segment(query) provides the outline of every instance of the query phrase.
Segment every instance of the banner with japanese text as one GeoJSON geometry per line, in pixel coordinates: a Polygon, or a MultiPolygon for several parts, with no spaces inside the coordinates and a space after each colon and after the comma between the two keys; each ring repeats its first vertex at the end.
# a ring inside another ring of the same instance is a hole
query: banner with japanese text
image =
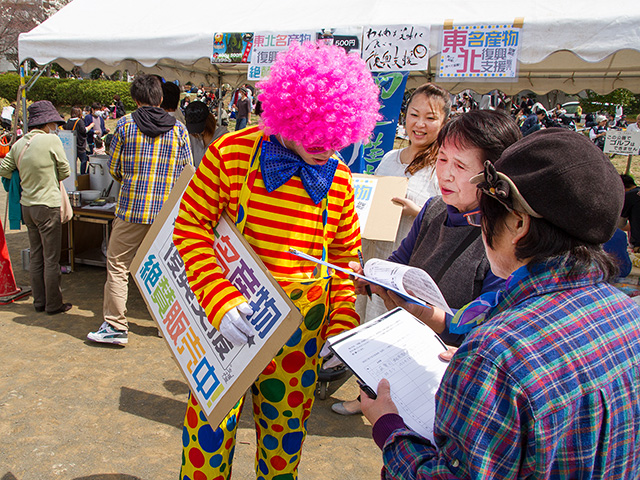
{"type": "Polygon", "coordinates": [[[267,77],[271,66],[275,61],[277,53],[288,49],[291,44],[298,43],[308,42],[316,39],[316,32],[312,31],[303,31],[299,32],[255,32],[253,39],[253,47],[250,65],[248,71],[248,80],[253,81],[257,81],[267,77]]]}
{"type": "Polygon", "coordinates": [[[396,25],[388,26],[367,26],[363,29],[362,50],[362,57],[371,72],[388,72],[422,70],[428,70],[430,31],[430,26],[396,25]]]}
{"type": "Polygon", "coordinates": [[[500,78],[517,78],[517,65],[519,48],[522,29],[506,25],[466,25],[443,30],[442,45],[438,73],[439,80],[467,78],[490,78],[494,80],[500,78]]]}
{"type": "Polygon", "coordinates": [[[246,298],[254,313],[246,318],[256,331],[247,345],[235,346],[221,335],[210,323],[204,310],[198,302],[187,280],[184,264],[172,240],[173,229],[182,195],[195,169],[188,167],[180,178],[138,251],[132,266],[132,274],[149,309],[199,404],[212,425],[219,423],[300,325],[302,317],[225,213],[214,230],[216,260],[228,279],[246,298]]]}
{"type": "Polygon", "coordinates": [[[351,167],[353,172],[366,173],[372,174],[385,153],[393,149],[396,135],[397,124],[404,96],[408,76],[408,72],[398,72],[380,73],[372,72],[374,79],[380,90],[380,98],[381,107],[380,112],[383,117],[377,124],[368,143],[364,145],[363,164],[351,167]]]}

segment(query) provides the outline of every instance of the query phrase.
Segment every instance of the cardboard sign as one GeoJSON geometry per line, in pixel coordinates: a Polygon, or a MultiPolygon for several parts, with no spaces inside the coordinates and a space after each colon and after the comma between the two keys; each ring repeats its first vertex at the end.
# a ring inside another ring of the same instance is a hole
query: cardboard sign
{"type": "Polygon", "coordinates": [[[519,46],[522,29],[507,25],[468,25],[466,26],[457,26],[450,29],[443,29],[442,46],[438,74],[440,80],[467,78],[517,78],[517,69],[519,46]]]}
{"type": "Polygon", "coordinates": [[[372,240],[395,241],[402,213],[402,205],[393,203],[391,199],[395,197],[405,198],[409,179],[405,177],[382,176],[359,174],[353,174],[355,203],[355,208],[359,218],[361,233],[362,238],[372,240]]]}
{"type": "Polygon", "coordinates": [[[606,136],[604,148],[604,153],[610,153],[624,155],[639,155],[640,147],[640,132],[633,132],[613,130],[608,130],[606,136]]]}
{"type": "Polygon", "coordinates": [[[211,425],[215,428],[241,397],[300,325],[303,317],[226,214],[221,219],[214,232],[216,238],[214,245],[218,263],[226,274],[226,278],[240,290],[255,312],[246,319],[255,329],[255,334],[245,346],[235,346],[221,335],[209,322],[204,310],[198,302],[187,281],[184,264],[172,240],[174,225],[182,196],[196,170],[189,164],[184,170],[140,247],[132,263],[131,272],[152,316],[156,322],[187,382],[211,425]]]}

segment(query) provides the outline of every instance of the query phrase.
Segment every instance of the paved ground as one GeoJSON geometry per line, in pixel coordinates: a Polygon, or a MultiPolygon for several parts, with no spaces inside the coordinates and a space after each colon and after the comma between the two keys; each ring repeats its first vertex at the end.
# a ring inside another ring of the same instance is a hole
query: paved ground
{"type": "MultiPolygon", "coordinates": [[[[86,333],[99,327],[105,269],[79,265],[76,272],[63,276],[64,299],[75,304],[70,312],[54,316],[34,312],[31,297],[0,308],[0,476],[0,480],[70,479],[77,480],[160,480],[177,478],[181,460],[181,429],[186,406],[187,386],[177,368],[163,339],[157,337],[157,331],[133,282],[130,289],[129,316],[131,330],[128,347],[99,346],[85,340],[86,333]]],[[[309,424],[309,431],[300,467],[300,479],[370,479],[378,477],[381,459],[379,451],[371,439],[370,427],[363,417],[340,417],[329,410],[335,400],[354,398],[356,387],[352,377],[343,384],[330,386],[331,397],[324,401],[317,399],[309,424]]],[[[252,479],[255,438],[249,409],[245,409],[240,425],[234,467],[234,479],[252,479]]],[[[29,246],[25,230],[5,233],[18,286],[29,284],[28,272],[22,270],[20,251],[29,246]]],[[[4,194],[0,194],[0,210],[4,219],[4,194]]]]}

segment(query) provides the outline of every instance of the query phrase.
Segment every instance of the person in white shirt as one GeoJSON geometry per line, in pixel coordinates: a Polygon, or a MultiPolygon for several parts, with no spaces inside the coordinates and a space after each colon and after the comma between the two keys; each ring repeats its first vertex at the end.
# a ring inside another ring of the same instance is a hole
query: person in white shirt
{"type": "Polygon", "coordinates": [[[631,132],[640,132],[640,115],[638,115],[638,116],[635,123],[632,123],[628,125],[626,131],[631,132]]]}

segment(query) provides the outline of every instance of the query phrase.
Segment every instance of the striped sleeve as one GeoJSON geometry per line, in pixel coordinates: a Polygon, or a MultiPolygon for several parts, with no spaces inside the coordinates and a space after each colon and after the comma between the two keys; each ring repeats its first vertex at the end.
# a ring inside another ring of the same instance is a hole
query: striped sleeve
{"type": "MultiPolygon", "coordinates": [[[[354,192],[351,175],[347,167],[341,163],[334,179],[334,191],[340,192],[329,206],[330,210],[335,210],[337,214],[337,226],[335,236],[329,246],[328,253],[328,258],[331,263],[344,268],[349,268],[348,263],[352,261],[358,261],[357,251],[361,249],[360,227],[355,209],[354,192]]],[[[331,311],[326,336],[329,337],[350,329],[359,324],[359,317],[354,309],[355,297],[354,283],[347,275],[341,272],[335,272],[331,283],[331,311]]]]}
{"type": "Polygon", "coordinates": [[[224,314],[232,308],[246,301],[240,292],[224,277],[222,269],[216,262],[216,255],[213,247],[214,239],[214,229],[218,222],[223,211],[227,210],[234,217],[237,210],[237,194],[246,174],[249,156],[255,140],[244,137],[236,139],[237,147],[233,152],[225,152],[224,142],[216,142],[205,154],[200,166],[183,196],[175,226],[173,240],[184,262],[188,280],[199,302],[203,307],[209,320],[217,329],[224,314]]]}

